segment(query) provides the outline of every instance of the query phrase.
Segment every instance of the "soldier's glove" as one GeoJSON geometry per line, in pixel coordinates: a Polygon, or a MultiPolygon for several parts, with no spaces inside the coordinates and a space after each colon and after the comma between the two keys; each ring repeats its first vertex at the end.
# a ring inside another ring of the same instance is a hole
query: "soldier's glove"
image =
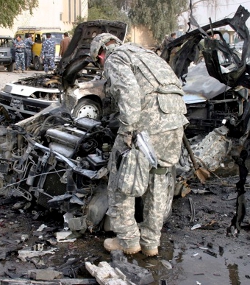
{"type": "Polygon", "coordinates": [[[131,132],[127,132],[124,134],[124,138],[123,139],[125,144],[130,148],[132,148],[132,144],[135,140],[137,132],[138,131],[135,131],[131,132]]]}
{"type": "Polygon", "coordinates": [[[131,132],[128,132],[124,134],[123,139],[123,140],[127,147],[128,146],[130,149],[132,146],[132,141],[133,137],[131,132]]]}

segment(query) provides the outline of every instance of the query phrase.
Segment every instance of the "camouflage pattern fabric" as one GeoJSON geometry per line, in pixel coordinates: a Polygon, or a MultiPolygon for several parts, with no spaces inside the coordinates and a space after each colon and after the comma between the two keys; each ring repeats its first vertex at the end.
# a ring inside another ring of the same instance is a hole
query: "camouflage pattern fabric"
{"type": "MultiPolygon", "coordinates": [[[[122,246],[127,247],[135,246],[139,243],[145,247],[152,248],[159,246],[160,242],[161,230],[163,223],[164,217],[168,217],[171,212],[174,193],[174,185],[175,177],[172,177],[171,171],[171,167],[165,168],[165,174],[160,175],[156,174],[149,174],[149,180],[148,187],[145,193],[142,197],[144,203],[143,212],[144,221],[138,225],[135,219],[135,198],[131,196],[126,195],[117,188],[115,188],[118,170],[117,167],[117,152],[122,152],[127,149],[127,145],[124,142],[124,135],[118,135],[113,147],[109,163],[109,171],[110,171],[108,187],[109,207],[107,214],[110,218],[111,228],[117,235],[122,246]]],[[[158,153],[163,153],[167,148],[167,152],[170,156],[170,161],[178,160],[178,152],[180,153],[182,137],[183,135],[183,128],[178,128],[178,129],[165,132],[161,137],[161,141],[169,142],[166,147],[164,144],[159,143],[158,153]]],[[[133,182],[131,179],[131,185],[133,182]]]]}
{"type": "Polygon", "coordinates": [[[121,160],[116,177],[117,181],[115,188],[119,189],[119,191],[129,196],[139,197],[143,195],[147,189],[149,180],[149,173],[151,166],[148,160],[142,152],[133,145],[131,149],[130,149],[120,156],[121,160]]]}
{"type": "MultiPolygon", "coordinates": [[[[115,50],[106,60],[104,68],[104,75],[107,80],[105,87],[105,93],[107,97],[112,97],[118,106],[119,112],[120,127],[118,133],[122,134],[135,131],[147,131],[153,144],[156,154],[160,145],[157,141],[161,141],[161,136],[165,131],[181,128],[189,122],[184,115],[186,112],[186,106],[182,97],[183,93],[180,82],[169,65],[161,58],[153,52],[130,44],[125,44],[116,48],[115,50]],[[157,135],[156,140],[152,135],[157,135]]],[[[179,155],[178,151],[172,150],[175,155],[175,159],[169,160],[169,151],[159,154],[158,160],[161,167],[169,167],[176,163],[179,155]]]]}
{"type": "Polygon", "coordinates": [[[164,60],[154,53],[139,47],[128,44],[124,44],[116,49],[106,60],[104,68],[104,74],[107,79],[106,90],[106,95],[114,98],[118,105],[120,112],[120,119],[121,125],[119,133],[124,133],[129,131],[138,130],[140,131],[146,129],[149,134],[154,134],[161,133],[168,130],[177,128],[189,123],[184,115],[186,112],[186,106],[182,98],[183,93],[180,82],[168,64],[164,60]]]}
{"type": "Polygon", "coordinates": [[[97,35],[92,42],[90,48],[90,54],[93,60],[96,61],[99,59],[97,57],[101,49],[105,49],[107,51],[113,50],[113,46],[117,46],[122,44],[122,42],[120,39],[113,35],[109,33],[104,33],[97,35]],[[111,40],[115,40],[117,44],[113,45],[114,44],[107,46],[105,44],[110,41],[111,40]]]}
{"type": "Polygon", "coordinates": [[[23,40],[18,41],[16,40],[14,41],[15,51],[15,58],[16,68],[17,70],[21,69],[23,72],[25,69],[25,45],[23,41],[23,40]]]}
{"type": "Polygon", "coordinates": [[[24,40],[25,46],[25,62],[26,68],[30,67],[31,62],[32,58],[32,50],[31,52],[32,46],[34,43],[31,38],[27,38],[24,40]]]}
{"type": "Polygon", "coordinates": [[[178,162],[181,151],[183,132],[183,126],[189,122],[185,117],[186,107],[182,97],[183,93],[180,82],[169,65],[161,58],[153,52],[133,44],[128,43],[116,47],[106,59],[104,67],[104,74],[107,80],[105,91],[107,97],[112,97],[119,109],[120,128],[110,157],[110,174],[108,186],[109,200],[109,206],[108,215],[110,216],[111,226],[123,246],[128,247],[140,244],[150,249],[159,246],[160,242],[161,230],[166,212],[171,210],[173,195],[173,179],[169,179],[171,168],[178,162]],[[166,170],[157,174],[150,173],[148,188],[143,196],[144,204],[143,221],[140,225],[140,230],[134,218],[134,212],[135,198],[119,192],[115,185],[117,151],[121,152],[126,148],[125,139],[126,133],[135,131],[147,131],[157,157],[159,169],[166,170]]]}
{"type": "Polygon", "coordinates": [[[55,42],[50,38],[49,38],[45,40],[42,45],[42,50],[41,55],[44,60],[44,71],[47,73],[49,69],[55,70],[55,61],[54,63],[55,57],[55,42]]]}

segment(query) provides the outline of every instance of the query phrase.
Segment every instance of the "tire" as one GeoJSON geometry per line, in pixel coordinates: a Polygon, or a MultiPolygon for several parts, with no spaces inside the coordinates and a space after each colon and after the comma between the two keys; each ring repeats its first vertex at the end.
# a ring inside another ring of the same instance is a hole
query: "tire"
{"type": "Polygon", "coordinates": [[[87,98],[80,99],[77,105],[73,111],[72,115],[77,118],[84,117],[88,117],[94,119],[99,119],[101,115],[101,107],[99,103],[91,99],[87,98]]]}
{"type": "Polygon", "coordinates": [[[7,66],[7,71],[9,72],[13,72],[14,70],[14,62],[11,63],[11,64],[7,66]]]}
{"type": "Polygon", "coordinates": [[[34,60],[34,69],[37,71],[42,71],[43,69],[43,67],[41,61],[39,57],[35,57],[34,60]]]}

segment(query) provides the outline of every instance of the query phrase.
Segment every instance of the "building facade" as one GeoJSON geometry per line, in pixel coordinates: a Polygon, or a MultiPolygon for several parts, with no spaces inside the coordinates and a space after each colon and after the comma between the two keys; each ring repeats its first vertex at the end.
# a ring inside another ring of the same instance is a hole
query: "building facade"
{"type": "Polygon", "coordinates": [[[25,11],[21,14],[15,19],[13,27],[9,29],[0,28],[0,34],[13,36],[19,27],[35,26],[36,27],[55,27],[59,28],[63,31],[70,31],[72,28],[78,17],[83,18],[86,22],[88,15],[88,0],[39,0],[39,4],[37,8],[33,10],[32,16],[29,11],[25,11]]]}

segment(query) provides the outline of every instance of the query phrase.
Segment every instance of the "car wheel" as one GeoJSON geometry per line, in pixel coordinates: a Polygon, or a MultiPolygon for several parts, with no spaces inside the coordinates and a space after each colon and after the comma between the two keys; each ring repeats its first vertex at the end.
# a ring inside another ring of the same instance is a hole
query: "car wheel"
{"type": "Polygon", "coordinates": [[[35,57],[34,60],[34,69],[37,71],[42,71],[43,69],[43,67],[39,57],[35,57]]]}
{"type": "Polygon", "coordinates": [[[14,70],[14,62],[12,63],[11,64],[7,66],[7,71],[9,72],[13,72],[14,70]]]}
{"type": "Polygon", "coordinates": [[[101,107],[99,103],[93,100],[86,98],[85,100],[84,98],[80,100],[77,105],[73,111],[72,115],[77,118],[84,117],[88,117],[94,119],[99,119],[101,114],[101,107]]]}

